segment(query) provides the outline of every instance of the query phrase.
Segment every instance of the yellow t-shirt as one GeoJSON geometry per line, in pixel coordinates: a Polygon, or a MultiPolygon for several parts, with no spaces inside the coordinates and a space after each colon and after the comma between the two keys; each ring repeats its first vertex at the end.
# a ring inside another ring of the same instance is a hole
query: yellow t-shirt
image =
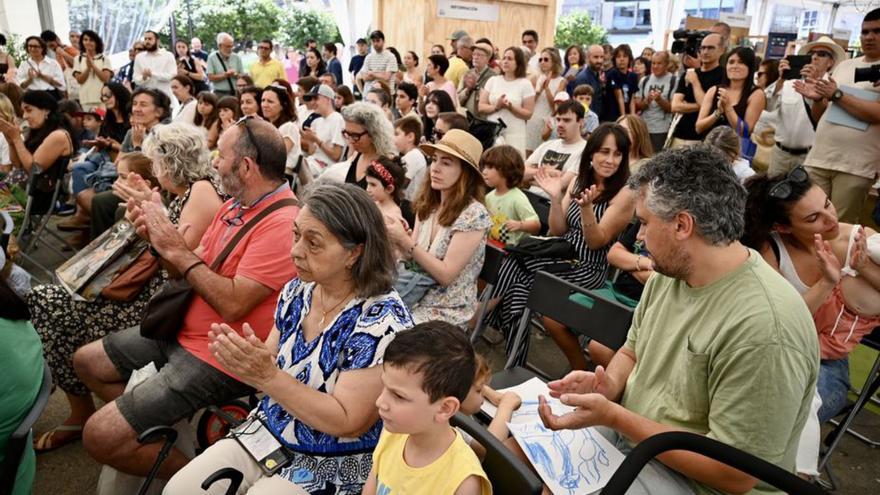
{"type": "Polygon", "coordinates": [[[264,88],[272,83],[275,79],[279,79],[287,80],[287,76],[283,65],[279,60],[271,59],[266,65],[262,64],[259,60],[253,63],[250,67],[250,71],[255,85],[259,88],[264,88]]]}
{"type": "Polygon", "coordinates": [[[373,454],[373,467],[377,477],[377,495],[409,495],[426,494],[435,495],[454,494],[463,481],[472,475],[480,476],[482,483],[482,495],[488,495],[492,493],[491,485],[475,454],[456,430],[456,438],[443,455],[427,466],[416,468],[408,466],[404,459],[404,448],[409,435],[393,433],[383,429],[378,443],[373,454]]]}

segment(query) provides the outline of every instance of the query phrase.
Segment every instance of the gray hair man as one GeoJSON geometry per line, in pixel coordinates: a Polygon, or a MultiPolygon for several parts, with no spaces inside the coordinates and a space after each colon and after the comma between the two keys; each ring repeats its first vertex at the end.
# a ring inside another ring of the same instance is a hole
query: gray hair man
{"type": "MultiPolygon", "coordinates": [[[[552,394],[577,410],[557,417],[543,398],[538,412],[550,429],[571,429],[594,426],[626,455],[631,449],[629,442],[637,443],[664,431],[684,430],[708,436],[793,471],[800,434],[810,408],[818,373],[818,344],[812,318],[800,294],[756,253],[737,241],[743,232],[746,193],[720,153],[703,145],[661,153],[640,168],[628,183],[637,195],[637,215],[642,224],[638,235],[650,253],[656,273],[647,283],[624,345],[614,356],[607,369],[598,366],[595,373],[576,371],[549,385],[552,394]]],[[[744,493],[756,487],[757,480],[720,462],[689,452],[676,450],[642,471],[629,493],[744,493]]]]}
{"type": "MultiPolygon", "coordinates": [[[[485,117],[478,110],[480,92],[490,78],[495,75],[489,66],[489,63],[494,53],[493,47],[487,43],[484,42],[475,44],[471,51],[471,60],[474,67],[465,73],[461,78],[458,88],[458,96],[460,105],[465,108],[473,115],[479,117],[485,117]]],[[[448,76],[449,70],[446,71],[448,76]]]]}
{"type": "Polygon", "coordinates": [[[474,45],[473,39],[467,35],[463,35],[456,43],[456,54],[449,59],[449,66],[445,74],[446,79],[452,82],[457,89],[460,84],[463,75],[471,68],[474,45]]]}
{"type": "Polygon", "coordinates": [[[243,65],[239,56],[233,52],[234,44],[234,38],[226,32],[222,32],[217,35],[216,40],[218,49],[210,54],[207,61],[207,67],[208,79],[214,84],[214,93],[220,96],[232,96],[236,95],[236,79],[239,75],[244,73],[243,65]]]}
{"type": "MultiPolygon", "coordinates": [[[[252,389],[224,371],[209,346],[208,330],[213,323],[225,322],[245,338],[265,340],[273,326],[275,302],[282,287],[297,274],[289,254],[292,246],[291,227],[298,210],[293,193],[283,177],[286,157],[285,144],[274,126],[262,120],[245,118],[225,131],[218,140],[218,155],[214,162],[225,191],[231,196],[204,233],[200,246],[193,252],[188,249],[179,230],[167,219],[158,196],[128,208],[139,234],[149,239],[154,254],[173,277],[185,279],[195,291],[174,341],[160,341],[143,337],[137,327],[126,329],[80,348],[73,358],[75,370],[87,386],[107,403],[87,421],[83,433],[84,446],[92,457],[123,472],[143,476],[149,471],[160,448],[159,444],[141,445],[136,438],[150,427],[173,424],[200,409],[245,395],[252,389]],[[160,371],[136,387],[136,394],[122,391],[132,372],[145,366],[154,361],[160,371]],[[234,239],[238,239],[228,256],[215,267],[222,251],[234,239]]],[[[174,448],[158,473],[167,480],[190,460],[174,448]]]]}

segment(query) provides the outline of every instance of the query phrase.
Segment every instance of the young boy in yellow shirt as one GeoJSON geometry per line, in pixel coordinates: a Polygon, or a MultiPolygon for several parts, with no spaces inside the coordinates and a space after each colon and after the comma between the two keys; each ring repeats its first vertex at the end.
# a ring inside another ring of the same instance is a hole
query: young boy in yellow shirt
{"type": "Polygon", "coordinates": [[[372,470],[363,491],[365,495],[429,494],[434,495],[487,495],[492,493],[491,486],[475,454],[449,422],[469,393],[476,372],[476,360],[474,351],[465,333],[459,328],[444,322],[430,321],[398,334],[385,350],[382,379],[384,388],[376,403],[384,428],[374,453],[372,470]]]}

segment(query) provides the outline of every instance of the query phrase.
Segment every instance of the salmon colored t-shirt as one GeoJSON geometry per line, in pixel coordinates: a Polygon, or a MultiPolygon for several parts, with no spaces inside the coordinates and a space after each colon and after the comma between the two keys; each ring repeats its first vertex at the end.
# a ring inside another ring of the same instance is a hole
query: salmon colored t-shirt
{"type": "MultiPolygon", "coordinates": [[[[287,282],[296,277],[296,270],[290,255],[292,244],[292,224],[299,210],[296,206],[287,206],[273,212],[248,232],[226,259],[218,271],[220,275],[230,278],[237,276],[248,278],[272,289],[272,293],[243,318],[235,322],[225,322],[241,334],[242,323],[248,322],[259,339],[265,340],[274,324],[274,311],[280,290],[287,282]]],[[[181,330],[178,334],[178,341],[183,348],[201,360],[228,374],[208,350],[210,324],[225,321],[202,297],[196,294],[189,307],[181,330]]],[[[228,226],[221,219],[228,212],[233,203],[231,199],[222,206],[201,239],[202,258],[209,267],[241,226],[228,226]]],[[[295,197],[290,189],[286,188],[273,194],[245,212],[242,218],[244,225],[258,213],[276,201],[295,197]]]]}

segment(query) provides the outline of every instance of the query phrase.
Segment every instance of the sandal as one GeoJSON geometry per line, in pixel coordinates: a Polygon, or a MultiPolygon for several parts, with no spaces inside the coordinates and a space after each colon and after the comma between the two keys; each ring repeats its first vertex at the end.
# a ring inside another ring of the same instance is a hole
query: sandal
{"type": "Polygon", "coordinates": [[[57,227],[58,230],[67,232],[84,230],[88,230],[90,227],[90,220],[82,218],[74,215],[62,221],[58,222],[57,227]]]}
{"type": "Polygon", "coordinates": [[[68,425],[62,424],[40,435],[34,439],[33,448],[36,453],[45,453],[59,448],[74,442],[81,438],[83,429],[83,425],[68,425]],[[61,432],[68,434],[55,441],[55,434],[61,432]]]}

